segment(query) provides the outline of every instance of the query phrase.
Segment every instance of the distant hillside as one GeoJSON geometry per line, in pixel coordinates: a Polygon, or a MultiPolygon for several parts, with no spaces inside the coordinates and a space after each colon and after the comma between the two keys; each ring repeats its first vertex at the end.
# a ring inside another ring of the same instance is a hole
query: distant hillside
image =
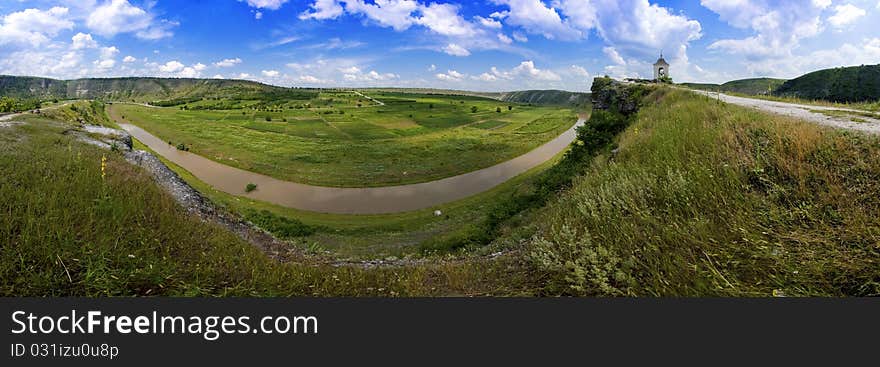
{"type": "Polygon", "coordinates": [[[722,84],[688,83],[682,83],[683,86],[694,89],[725,92],[739,93],[753,95],[769,94],[776,90],[781,85],[786,81],[782,79],[764,78],[752,78],[750,79],[745,79],[732,81],[722,84]]]}
{"type": "Polygon", "coordinates": [[[525,91],[508,92],[503,94],[500,99],[506,102],[524,103],[540,105],[579,106],[584,106],[590,103],[590,93],[571,92],[558,90],[529,90],[525,91]]]}
{"type": "Polygon", "coordinates": [[[62,99],[78,98],[93,99],[97,98],[116,101],[155,102],[173,105],[177,101],[184,101],[203,98],[226,97],[246,99],[250,98],[283,97],[294,98],[298,95],[305,94],[310,98],[313,94],[302,90],[272,86],[251,81],[237,80],[213,79],[142,78],[138,77],[116,78],[94,78],[70,80],[60,80],[34,77],[0,76],[0,95],[19,98],[62,99]]]}
{"type": "Polygon", "coordinates": [[[880,99],[880,65],[862,65],[864,66],[845,67],[822,70],[806,74],[798,78],[787,81],[775,91],[775,95],[801,98],[806,99],[818,99],[836,102],[857,102],[874,101],[880,99]]]}

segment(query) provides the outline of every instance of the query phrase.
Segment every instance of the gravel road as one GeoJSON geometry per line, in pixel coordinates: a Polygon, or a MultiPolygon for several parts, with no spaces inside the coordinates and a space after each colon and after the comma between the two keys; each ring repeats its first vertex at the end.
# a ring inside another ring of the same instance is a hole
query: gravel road
{"type": "Polygon", "coordinates": [[[702,91],[692,91],[695,93],[719,99],[724,102],[757,109],[768,112],[797,118],[827,126],[876,134],[880,134],[880,119],[857,115],[867,113],[863,111],[851,109],[820,106],[804,105],[789,103],[733,96],[721,93],[702,91]],[[822,113],[812,111],[838,111],[851,113],[851,115],[843,116],[832,116],[822,113]],[[855,118],[865,121],[858,123],[850,118],[855,118]]]}

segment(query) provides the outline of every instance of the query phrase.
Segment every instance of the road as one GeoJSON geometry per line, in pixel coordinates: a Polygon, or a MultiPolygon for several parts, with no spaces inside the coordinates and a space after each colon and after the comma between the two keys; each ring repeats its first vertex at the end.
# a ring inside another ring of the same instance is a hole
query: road
{"type": "Polygon", "coordinates": [[[789,116],[827,126],[876,134],[880,134],[880,119],[857,115],[867,113],[865,111],[843,108],[821,106],[805,105],[752,98],[737,97],[721,93],[691,90],[695,93],[719,99],[724,102],[757,109],[762,111],[789,116]],[[852,113],[852,116],[831,116],[818,112],[811,111],[839,111],[852,113]],[[853,122],[850,117],[860,119],[866,122],[853,122]]]}

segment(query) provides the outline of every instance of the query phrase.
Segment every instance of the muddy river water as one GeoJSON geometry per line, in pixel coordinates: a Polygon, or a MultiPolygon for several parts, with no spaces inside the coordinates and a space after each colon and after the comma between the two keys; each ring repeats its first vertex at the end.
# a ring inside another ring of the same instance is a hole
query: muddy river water
{"type": "Polygon", "coordinates": [[[141,142],[165,158],[192,173],[195,177],[219,190],[230,194],[268,202],[287,207],[317,212],[345,214],[377,214],[402,212],[428,208],[468,197],[488,190],[550,159],[568,147],[576,136],[575,128],[584,124],[585,120],[582,116],[571,128],[552,140],[529,152],[515,158],[484,169],[429,182],[396,186],[361,188],[341,188],[314,186],[287,181],[225,165],[193,153],[182,151],[137,126],[123,123],[119,125],[141,142]],[[249,183],[257,184],[257,189],[249,193],[244,192],[249,183]]]}

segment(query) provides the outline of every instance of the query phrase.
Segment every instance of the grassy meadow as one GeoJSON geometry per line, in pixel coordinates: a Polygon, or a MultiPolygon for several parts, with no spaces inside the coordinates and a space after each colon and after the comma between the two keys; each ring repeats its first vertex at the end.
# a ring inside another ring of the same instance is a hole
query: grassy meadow
{"type": "Polygon", "coordinates": [[[529,287],[525,271],[510,272],[510,268],[522,266],[513,260],[506,262],[484,261],[450,262],[440,261],[406,267],[367,269],[326,265],[322,258],[302,258],[292,254],[284,263],[270,259],[258,249],[224,229],[191,216],[157,185],[146,172],[125,162],[120,155],[81,143],[60,133],[71,126],[31,116],[24,125],[0,129],[0,201],[0,296],[364,296],[527,295],[529,287]],[[108,157],[105,179],[101,174],[101,156],[108,157]]]}
{"type": "Polygon", "coordinates": [[[279,100],[271,104],[255,100],[225,100],[205,99],[175,107],[154,108],[131,104],[113,104],[110,111],[113,120],[127,120],[174,144],[185,144],[193,152],[225,164],[286,180],[323,186],[356,187],[387,186],[429,181],[481,169],[516,157],[552,139],[573,125],[577,119],[575,113],[568,109],[511,104],[479,97],[379,92],[370,95],[386,105],[379,105],[352,92],[340,91],[324,91],[312,100],[279,100]]]}
{"type": "Polygon", "coordinates": [[[574,187],[535,215],[534,234],[525,246],[537,271],[547,273],[544,294],[658,296],[875,296],[880,294],[880,173],[880,137],[831,129],[784,117],[720,103],[682,91],[668,91],[655,103],[647,103],[617,141],[618,154],[607,152],[594,159],[589,170],[575,181],[574,187]]]}

